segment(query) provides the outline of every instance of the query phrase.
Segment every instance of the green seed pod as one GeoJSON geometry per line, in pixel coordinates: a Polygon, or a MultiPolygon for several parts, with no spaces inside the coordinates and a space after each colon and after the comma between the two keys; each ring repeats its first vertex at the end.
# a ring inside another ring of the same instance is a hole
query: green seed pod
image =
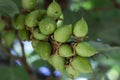
{"type": "Polygon", "coordinates": [[[39,28],[42,34],[46,35],[50,35],[51,34],[55,31],[56,27],[57,26],[55,21],[51,18],[45,17],[47,18],[42,19],[39,24],[39,28]]]}
{"type": "Polygon", "coordinates": [[[13,42],[14,44],[15,37],[16,37],[14,32],[12,31],[6,31],[3,35],[3,40],[5,45],[9,47],[12,46],[13,42]]]}
{"type": "Polygon", "coordinates": [[[62,13],[62,10],[59,4],[54,0],[53,1],[48,7],[47,10],[47,15],[50,17],[52,17],[56,19],[57,18],[59,18],[62,13]]]}
{"type": "Polygon", "coordinates": [[[22,0],[22,7],[27,10],[31,10],[34,9],[37,3],[37,0],[22,0]]]}
{"type": "Polygon", "coordinates": [[[25,25],[31,28],[37,26],[37,24],[40,12],[38,11],[40,10],[36,10],[31,12],[26,16],[25,21],[25,25]]]}
{"type": "Polygon", "coordinates": [[[61,27],[59,27],[57,28],[54,33],[54,38],[56,41],[64,43],[68,41],[72,34],[72,25],[65,25],[61,27]]]}
{"type": "Polygon", "coordinates": [[[39,14],[38,21],[39,21],[46,16],[46,10],[42,9],[44,10],[39,10],[39,14]]]}
{"type": "Polygon", "coordinates": [[[81,19],[75,23],[73,30],[73,34],[77,37],[84,37],[88,32],[88,26],[85,20],[84,19],[83,17],[82,19],[81,19]]]}
{"type": "Polygon", "coordinates": [[[40,32],[39,28],[37,28],[33,31],[33,35],[35,39],[42,40],[44,40],[49,37],[45,35],[40,32]]]}
{"type": "Polygon", "coordinates": [[[4,21],[0,19],[0,32],[4,30],[3,29],[5,28],[5,22],[4,21]]]}
{"type": "Polygon", "coordinates": [[[78,77],[80,74],[80,72],[76,71],[74,71],[76,70],[71,67],[73,66],[66,66],[66,72],[69,77],[74,78],[78,77]]]}
{"type": "Polygon", "coordinates": [[[56,54],[55,54],[51,56],[49,60],[49,63],[57,70],[61,72],[63,72],[65,67],[64,68],[65,61],[66,60],[62,57],[56,54]]]}
{"type": "Polygon", "coordinates": [[[39,41],[37,45],[36,43],[36,46],[34,48],[37,53],[40,57],[40,58],[44,60],[48,60],[52,51],[52,49],[51,45],[47,42],[43,41],[39,41]]]}
{"type": "Polygon", "coordinates": [[[60,20],[59,18],[57,22],[56,21],[57,27],[61,27],[63,24],[64,17],[63,14],[60,16],[60,20]]]}
{"type": "Polygon", "coordinates": [[[17,15],[13,20],[13,24],[14,28],[18,30],[25,29],[25,15],[21,14],[17,15]]]}
{"type": "Polygon", "coordinates": [[[35,50],[37,48],[35,48],[40,41],[35,39],[32,39],[32,46],[35,50]]]}
{"type": "Polygon", "coordinates": [[[92,68],[90,62],[86,59],[88,58],[77,56],[75,56],[71,62],[71,66],[72,66],[74,70],[78,71],[80,73],[88,73],[92,72],[92,68]]]}
{"type": "Polygon", "coordinates": [[[77,54],[84,57],[88,57],[92,56],[97,53],[96,49],[92,47],[89,43],[85,42],[81,42],[77,44],[75,48],[77,54]]]}
{"type": "Polygon", "coordinates": [[[20,30],[19,29],[18,34],[21,39],[21,40],[25,41],[30,40],[30,32],[24,29],[22,30],[20,30]]]}
{"type": "Polygon", "coordinates": [[[71,46],[67,44],[62,44],[59,48],[59,52],[60,56],[65,57],[71,57],[73,55],[71,46]]]}

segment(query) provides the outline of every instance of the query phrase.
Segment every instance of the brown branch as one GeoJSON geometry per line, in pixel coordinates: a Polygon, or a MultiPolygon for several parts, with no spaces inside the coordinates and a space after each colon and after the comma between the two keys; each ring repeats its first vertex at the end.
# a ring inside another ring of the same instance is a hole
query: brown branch
{"type": "Polygon", "coordinates": [[[0,47],[9,57],[20,60],[23,65],[25,68],[27,72],[30,77],[31,80],[35,80],[35,76],[32,70],[27,63],[24,49],[24,45],[23,45],[22,41],[18,35],[17,33],[16,36],[17,38],[20,43],[22,50],[22,52],[23,56],[21,57],[15,56],[11,54],[10,49],[2,45],[1,40],[0,41],[0,47]]]}
{"type": "Polygon", "coordinates": [[[12,55],[10,52],[10,49],[4,46],[0,43],[0,47],[7,55],[8,56],[13,58],[16,59],[20,60],[20,57],[12,55]]]}
{"type": "Polygon", "coordinates": [[[20,57],[12,55],[9,48],[5,47],[2,43],[2,39],[0,37],[0,46],[1,50],[3,50],[7,55],[7,56],[11,57],[15,59],[20,59],[20,57]]]}
{"type": "Polygon", "coordinates": [[[120,4],[116,1],[118,0],[112,0],[113,4],[115,8],[119,8],[120,10],[120,4]]]}
{"type": "Polygon", "coordinates": [[[27,63],[24,49],[24,46],[21,39],[18,34],[16,30],[16,36],[21,46],[22,50],[22,54],[23,54],[21,58],[21,62],[26,70],[31,80],[35,80],[35,76],[32,70],[28,64],[27,63]]]}
{"type": "MultiPolygon", "coordinates": [[[[3,51],[4,50],[6,54],[10,57],[14,58],[15,59],[19,59],[23,65],[27,72],[30,78],[30,80],[35,80],[35,76],[33,72],[31,67],[27,64],[25,53],[24,48],[24,46],[21,39],[18,34],[18,33],[17,29],[15,32],[12,26],[11,19],[5,16],[2,16],[2,18],[6,23],[6,25],[7,29],[5,30],[7,30],[12,29],[15,33],[18,40],[21,46],[23,56],[22,54],[22,57],[15,56],[10,53],[10,49],[2,45],[2,41],[0,37],[0,49],[1,47],[3,51]]],[[[0,34],[0,36],[1,36],[1,35],[0,34]]]]}

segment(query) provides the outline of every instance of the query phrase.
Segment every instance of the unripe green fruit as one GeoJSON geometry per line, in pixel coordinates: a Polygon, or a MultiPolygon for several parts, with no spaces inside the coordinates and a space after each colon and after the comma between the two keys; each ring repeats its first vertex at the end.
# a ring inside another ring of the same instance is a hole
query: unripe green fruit
{"type": "Polygon", "coordinates": [[[32,39],[32,46],[35,50],[37,48],[35,48],[40,41],[35,39],[32,39]]]}
{"type": "Polygon", "coordinates": [[[73,34],[77,37],[84,37],[88,32],[88,26],[85,20],[84,19],[83,17],[82,19],[81,19],[75,23],[73,30],[73,34]]]}
{"type": "Polygon", "coordinates": [[[63,25],[65,26],[59,27],[57,28],[54,33],[54,39],[59,42],[62,42],[63,43],[68,41],[72,34],[72,25],[63,25]]]}
{"type": "Polygon", "coordinates": [[[97,53],[96,49],[92,47],[89,43],[85,42],[81,42],[77,44],[75,48],[77,54],[84,57],[88,57],[92,56],[97,53]]]}
{"type": "Polygon", "coordinates": [[[4,21],[0,19],[0,32],[4,30],[3,29],[5,28],[5,22],[4,21]]]}
{"type": "Polygon", "coordinates": [[[57,70],[61,72],[63,72],[65,67],[64,68],[65,60],[65,59],[57,54],[55,54],[51,56],[49,60],[49,63],[57,70]]]}
{"type": "Polygon", "coordinates": [[[6,46],[10,47],[10,45],[11,47],[14,42],[15,38],[16,37],[14,32],[12,31],[6,31],[3,35],[3,40],[6,46]]]}
{"type": "Polygon", "coordinates": [[[71,62],[71,66],[72,66],[74,70],[78,71],[80,73],[88,73],[92,72],[92,68],[90,62],[86,59],[88,58],[77,56],[75,56],[71,62]]]}
{"type": "Polygon", "coordinates": [[[22,7],[27,10],[30,10],[35,8],[37,1],[38,0],[22,0],[22,7]]]}
{"type": "Polygon", "coordinates": [[[39,10],[39,12],[38,21],[39,21],[46,16],[46,10],[42,9],[44,10],[39,10]]]}
{"type": "Polygon", "coordinates": [[[40,11],[38,10],[36,10],[31,12],[26,16],[25,21],[25,25],[31,28],[37,26],[37,24],[39,17],[40,11]]]}
{"type": "Polygon", "coordinates": [[[47,42],[43,41],[39,41],[37,45],[36,43],[36,46],[34,48],[37,53],[40,57],[40,58],[44,60],[48,60],[52,51],[52,49],[51,45],[47,42]]]}
{"type": "Polygon", "coordinates": [[[20,36],[21,40],[25,41],[30,39],[30,32],[24,29],[23,30],[19,30],[18,32],[19,38],[20,36]]]}
{"type": "Polygon", "coordinates": [[[53,1],[48,7],[47,10],[47,15],[50,17],[52,17],[56,19],[57,18],[59,18],[62,13],[62,10],[59,4],[54,0],[53,1]]]}
{"type": "Polygon", "coordinates": [[[18,30],[25,29],[25,15],[20,14],[18,15],[14,18],[13,23],[14,28],[18,30]]]}
{"type": "Polygon", "coordinates": [[[59,48],[59,52],[60,56],[65,57],[71,57],[73,54],[71,46],[67,44],[62,44],[59,48]]]}
{"type": "Polygon", "coordinates": [[[74,78],[78,77],[80,74],[80,72],[76,71],[74,71],[76,70],[71,67],[73,66],[66,66],[66,72],[69,77],[74,78]]]}
{"type": "Polygon", "coordinates": [[[33,31],[33,35],[35,39],[42,40],[44,40],[49,37],[45,35],[40,32],[39,28],[37,28],[33,31]]]}
{"type": "Polygon", "coordinates": [[[46,35],[50,35],[51,34],[55,31],[56,27],[57,26],[55,21],[51,18],[45,17],[47,18],[42,19],[39,24],[39,28],[42,34],[46,35]]]}
{"type": "Polygon", "coordinates": [[[57,22],[56,21],[57,27],[61,27],[63,24],[64,17],[63,14],[60,16],[60,20],[59,18],[57,22]]]}

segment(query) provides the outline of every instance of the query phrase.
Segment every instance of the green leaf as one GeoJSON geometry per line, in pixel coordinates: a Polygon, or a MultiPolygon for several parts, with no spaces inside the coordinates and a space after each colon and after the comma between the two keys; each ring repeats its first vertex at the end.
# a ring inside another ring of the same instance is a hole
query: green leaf
{"type": "Polygon", "coordinates": [[[1,66],[0,69],[0,80],[30,80],[28,75],[23,67],[11,67],[1,66]]]}
{"type": "Polygon", "coordinates": [[[89,43],[94,46],[99,53],[99,56],[96,58],[94,59],[100,63],[102,63],[104,65],[111,66],[116,65],[120,65],[119,60],[120,62],[120,47],[118,46],[110,46],[110,45],[99,42],[90,41],[89,43]],[[108,57],[108,59],[105,58],[104,55],[108,57]]]}
{"type": "Polygon", "coordinates": [[[40,59],[35,61],[31,64],[37,68],[41,67],[42,66],[51,67],[49,63],[47,61],[40,59]]]}
{"type": "Polygon", "coordinates": [[[101,42],[99,42],[89,41],[90,44],[94,46],[94,48],[96,48],[98,52],[110,53],[108,54],[113,53],[115,52],[120,54],[120,47],[118,46],[110,46],[109,44],[105,44],[101,42]]]}
{"type": "Polygon", "coordinates": [[[0,11],[1,13],[0,14],[6,14],[12,17],[16,14],[19,13],[19,10],[16,5],[12,0],[0,0],[0,11]]]}
{"type": "Polygon", "coordinates": [[[93,38],[95,39],[99,37],[103,42],[111,44],[119,45],[120,43],[120,35],[119,37],[120,33],[120,26],[119,28],[120,22],[119,23],[120,19],[120,11],[116,9],[112,9],[110,10],[100,11],[92,12],[88,15],[85,15],[87,19],[87,21],[89,25],[89,34],[88,32],[89,38],[93,39],[93,38]]]}

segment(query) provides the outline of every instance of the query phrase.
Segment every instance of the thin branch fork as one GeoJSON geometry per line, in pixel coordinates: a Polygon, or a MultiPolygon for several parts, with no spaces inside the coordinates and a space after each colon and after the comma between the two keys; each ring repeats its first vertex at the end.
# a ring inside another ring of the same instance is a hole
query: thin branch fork
{"type": "Polygon", "coordinates": [[[35,80],[35,76],[32,70],[28,64],[27,63],[24,49],[24,46],[21,39],[18,34],[16,30],[16,36],[21,46],[22,52],[23,55],[22,55],[21,59],[20,59],[23,65],[27,71],[28,74],[31,80],[35,80]]]}

